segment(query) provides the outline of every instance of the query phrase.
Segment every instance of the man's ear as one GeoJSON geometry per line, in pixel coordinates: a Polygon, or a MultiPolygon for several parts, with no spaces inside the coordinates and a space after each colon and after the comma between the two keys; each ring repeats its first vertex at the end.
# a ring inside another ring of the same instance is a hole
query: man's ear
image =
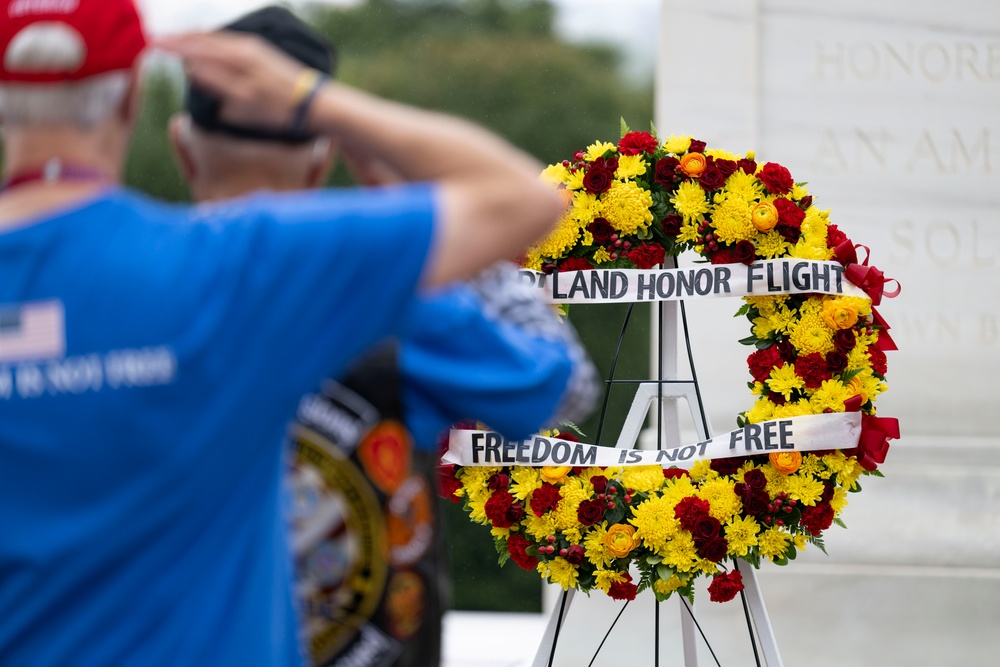
{"type": "Polygon", "coordinates": [[[190,145],[191,139],[191,119],[187,113],[181,112],[173,115],[169,122],[169,138],[175,162],[180,170],[183,180],[190,185],[196,176],[197,172],[190,145]]]}
{"type": "Polygon", "coordinates": [[[330,173],[335,163],[337,149],[334,141],[326,137],[319,137],[314,141],[309,170],[307,177],[308,181],[307,188],[312,189],[325,186],[330,173]]]}

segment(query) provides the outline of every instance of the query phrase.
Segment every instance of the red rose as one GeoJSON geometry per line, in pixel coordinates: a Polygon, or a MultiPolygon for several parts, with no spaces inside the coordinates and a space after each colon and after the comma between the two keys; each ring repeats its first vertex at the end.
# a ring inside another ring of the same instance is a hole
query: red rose
{"type": "Polygon", "coordinates": [[[710,462],[710,468],[722,475],[732,475],[740,468],[744,460],[743,458],[737,457],[729,457],[731,458],[712,459],[710,462]]]}
{"type": "Polygon", "coordinates": [[[586,171],[583,181],[583,186],[588,193],[595,194],[599,194],[608,190],[614,178],[614,172],[607,169],[600,168],[592,164],[586,171]]]}
{"type": "Polygon", "coordinates": [[[733,250],[735,259],[739,262],[748,265],[752,264],[756,258],[756,249],[754,244],[748,240],[739,240],[733,250]]]}
{"type": "Polygon", "coordinates": [[[594,239],[594,242],[600,245],[604,245],[611,241],[611,237],[615,231],[611,224],[604,217],[596,217],[586,228],[590,231],[594,239]]]}
{"type": "Polygon", "coordinates": [[[454,503],[457,503],[462,499],[454,493],[462,487],[462,483],[455,475],[456,465],[450,465],[448,466],[439,466],[437,479],[438,481],[438,495],[449,500],[454,503]]]}
{"type": "Polygon", "coordinates": [[[640,269],[649,269],[663,262],[665,258],[665,250],[660,244],[655,243],[644,243],[628,252],[628,258],[640,269]]]}
{"type": "Polygon", "coordinates": [[[777,346],[773,345],[763,350],[757,350],[748,356],[747,361],[750,372],[756,382],[763,382],[767,380],[771,372],[775,368],[781,368],[784,364],[784,360],[782,360],[777,346]]]}
{"type": "Polygon", "coordinates": [[[767,512],[767,506],[771,503],[771,499],[767,492],[762,490],[752,490],[748,496],[742,499],[742,503],[745,511],[748,515],[755,516],[759,516],[767,512]]]}
{"type": "Polygon", "coordinates": [[[827,229],[827,246],[830,248],[835,248],[843,242],[848,241],[848,237],[834,224],[830,224],[827,229]]]}
{"type": "Polygon", "coordinates": [[[654,168],[654,181],[669,189],[673,188],[676,171],[680,163],[679,159],[667,156],[657,161],[654,168]]]}
{"type": "Polygon", "coordinates": [[[886,376],[887,370],[887,359],[885,353],[881,350],[871,346],[868,351],[869,359],[872,365],[872,369],[874,373],[882,377],[886,376]]]}
{"type": "Polygon", "coordinates": [[[840,329],[834,335],[834,343],[837,349],[845,353],[850,352],[856,345],[856,339],[854,331],[851,329],[840,329]]]}
{"type": "Polygon", "coordinates": [[[657,148],[657,140],[647,132],[641,132],[633,131],[624,135],[619,142],[618,147],[619,153],[623,155],[636,155],[642,152],[653,154],[657,148]]]}
{"type": "Polygon", "coordinates": [[[714,265],[721,264],[728,264],[737,263],[737,260],[732,249],[723,247],[725,248],[720,248],[713,253],[710,258],[710,263],[714,265]]]}
{"type": "Polygon", "coordinates": [[[690,153],[703,153],[706,147],[706,143],[703,141],[692,139],[689,146],[688,151],[690,153]]]}
{"type": "Polygon", "coordinates": [[[569,564],[577,565],[581,563],[585,555],[585,550],[581,545],[569,545],[565,559],[569,564]]]}
{"type": "Polygon", "coordinates": [[[525,511],[523,505],[516,503],[507,508],[505,515],[505,519],[511,526],[521,521],[525,515],[525,511]]]}
{"type": "Polygon", "coordinates": [[[746,174],[751,175],[755,174],[757,166],[755,160],[745,159],[739,159],[737,163],[738,168],[746,174]]]}
{"type": "Polygon", "coordinates": [[[791,362],[795,360],[797,354],[793,345],[787,340],[783,340],[776,344],[780,358],[786,362],[791,362]]]}
{"type": "Polygon", "coordinates": [[[579,270],[587,270],[595,268],[587,259],[580,257],[569,257],[562,261],[558,266],[558,271],[563,272],[579,270]]]}
{"type": "Polygon", "coordinates": [[[795,363],[795,370],[797,375],[803,379],[807,388],[817,388],[821,386],[822,382],[831,378],[831,374],[827,362],[820,353],[812,353],[798,358],[795,363]]]}
{"type": "Polygon", "coordinates": [[[535,515],[540,517],[545,513],[556,508],[561,499],[561,494],[559,488],[555,485],[543,481],[542,486],[532,492],[529,503],[530,508],[535,515]]]}
{"type": "Polygon", "coordinates": [[[780,164],[770,162],[765,164],[761,170],[757,175],[758,179],[764,184],[771,193],[776,194],[786,194],[790,192],[795,184],[788,170],[780,164]]]}
{"type": "Polygon", "coordinates": [[[683,221],[682,217],[674,212],[667,215],[660,221],[664,234],[674,239],[680,232],[683,221]]]}
{"type": "Polygon", "coordinates": [[[803,211],[807,210],[812,204],[813,199],[811,195],[807,195],[798,201],[797,204],[803,211]]]}
{"type": "Polygon", "coordinates": [[[608,480],[605,476],[599,475],[595,475],[590,478],[590,481],[594,488],[595,492],[599,494],[605,492],[608,485],[608,480]]]}
{"type": "Polygon", "coordinates": [[[499,489],[506,489],[509,485],[509,479],[508,475],[501,473],[496,473],[490,477],[488,481],[488,487],[491,491],[495,491],[499,489]]]}
{"type": "Polygon", "coordinates": [[[502,489],[492,494],[490,498],[486,501],[484,510],[486,515],[490,520],[493,526],[503,528],[508,528],[516,523],[508,518],[508,514],[514,504],[513,496],[506,489],[502,489]]]}
{"type": "Polygon", "coordinates": [[[772,392],[768,392],[768,400],[777,405],[783,405],[787,402],[783,395],[778,393],[772,392]]]}
{"type": "Polygon", "coordinates": [[[680,522],[683,528],[691,532],[699,519],[707,515],[710,509],[710,502],[693,496],[687,496],[677,503],[674,510],[675,516],[680,522]]]}
{"type": "Polygon", "coordinates": [[[662,470],[665,479],[670,479],[689,476],[689,472],[685,469],[673,467],[662,470]]]}
{"type": "Polygon", "coordinates": [[[717,537],[720,533],[721,529],[721,524],[718,519],[707,514],[698,518],[694,525],[693,535],[696,539],[707,540],[717,537]]]}
{"type": "Polygon", "coordinates": [[[795,245],[798,242],[801,236],[801,230],[798,228],[783,225],[779,225],[775,228],[787,243],[795,245]]]}
{"type": "Polygon", "coordinates": [[[804,507],[801,514],[800,523],[807,531],[814,536],[819,536],[822,532],[831,526],[834,518],[834,509],[826,502],[810,507],[804,507]]]}
{"type": "Polygon", "coordinates": [[[848,363],[848,359],[847,355],[836,349],[826,354],[826,364],[829,371],[832,375],[836,375],[846,370],[848,363]]]}
{"type": "Polygon", "coordinates": [[[712,165],[706,168],[698,178],[698,182],[704,190],[711,192],[723,186],[726,180],[726,176],[716,166],[712,165]]]}
{"type": "Polygon", "coordinates": [[[602,519],[605,507],[603,502],[598,500],[586,500],[581,502],[577,512],[578,520],[581,524],[589,526],[594,524],[602,519]]]}
{"type": "Polygon", "coordinates": [[[793,227],[791,228],[800,229],[805,216],[804,212],[790,200],[785,198],[777,198],[772,203],[778,211],[779,219],[778,226],[793,227]]]}
{"type": "Polygon", "coordinates": [[[713,562],[719,562],[727,555],[728,549],[728,540],[723,537],[715,537],[704,541],[697,546],[698,555],[703,558],[713,562]]]}
{"type": "Polygon", "coordinates": [[[736,161],[725,159],[715,159],[713,163],[722,173],[727,178],[738,170],[738,165],[736,161]]]}
{"type": "Polygon", "coordinates": [[[637,592],[637,586],[632,583],[631,575],[628,572],[624,573],[626,580],[621,582],[616,582],[611,584],[608,593],[610,597],[616,600],[625,600],[629,601],[635,599],[637,592]]]}
{"type": "Polygon", "coordinates": [[[513,533],[509,535],[507,542],[507,549],[513,561],[520,567],[525,570],[535,570],[538,564],[538,559],[528,554],[526,550],[531,544],[524,536],[519,533],[513,533]]]}
{"type": "Polygon", "coordinates": [[[737,570],[726,573],[720,573],[714,576],[711,583],[708,588],[710,596],[710,600],[714,602],[726,602],[732,600],[738,593],[744,589],[741,573],[737,570]]]}
{"type": "Polygon", "coordinates": [[[744,482],[749,489],[753,491],[763,490],[766,486],[767,480],[765,475],[759,468],[755,468],[744,473],[744,482]]]}

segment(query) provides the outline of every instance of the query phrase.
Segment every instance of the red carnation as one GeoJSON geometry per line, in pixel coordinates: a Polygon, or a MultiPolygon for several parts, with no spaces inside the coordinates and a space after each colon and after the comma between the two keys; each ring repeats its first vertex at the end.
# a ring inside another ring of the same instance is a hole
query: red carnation
{"type": "Polygon", "coordinates": [[[665,479],[670,479],[689,476],[689,472],[685,469],[673,467],[671,468],[667,468],[663,470],[663,474],[665,479]]]}
{"type": "Polygon", "coordinates": [[[693,496],[687,496],[677,503],[674,510],[675,516],[680,522],[683,528],[691,532],[699,519],[707,515],[710,509],[710,502],[693,496]]]}
{"type": "Polygon", "coordinates": [[[693,153],[703,153],[706,147],[706,142],[698,140],[692,139],[688,148],[688,152],[693,153]]]}
{"type": "Polygon", "coordinates": [[[728,539],[719,536],[700,542],[697,546],[697,552],[700,557],[713,562],[719,562],[727,555],[728,549],[728,539]]]}
{"type": "Polygon", "coordinates": [[[742,465],[744,459],[740,457],[728,457],[730,458],[712,459],[710,462],[710,468],[722,475],[731,475],[737,472],[742,465]]]}
{"type": "Polygon", "coordinates": [[[886,376],[887,370],[887,359],[885,353],[881,350],[871,346],[868,351],[869,359],[872,365],[872,369],[874,373],[882,377],[886,376]]]}
{"type": "Polygon", "coordinates": [[[558,266],[558,271],[563,272],[579,270],[587,270],[595,268],[587,259],[580,257],[569,257],[562,261],[558,266]]]}
{"type": "Polygon", "coordinates": [[[581,502],[578,510],[577,517],[579,522],[584,525],[591,526],[602,519],[605,507],[603,502],[598,500],[586,500],[581,502]]]}
{"type": "Polygon", "coordinates": [[[721,264],[727,264],[738,263],[735,254],[731,248],[719,248],[718,250],[714,251],[710,258],[710,263],[714,265],[721,264]]]}
{"type": "Polygon", "coordinates": [[[538,559],[528,554],[526,550],[531,544],[524,536],[519,533],[513,533],[509,535],[507,542],[507,549],[513,561],[520,567],[525,570],[535,570],[538,564],[538,559]]]}
{"type": "Polygon", "coordinates": [[[629,259],[640,269],[649,269],[663,262],[665,258],[665,250],[660,244],[655,243],[643,243],[639,246],[631,250],[628,254],[629,259]]]}
{"type": "Polygon", "coordinates": [[[515,503],[512,495],[505,489],[498,490],[489,498],[485,504],[485,512],[494,527],[505,528],[509,528],[523,518],[524,512],[523,507],[515,503]]]}
{"type": "Polygon", "coordinates": [[[625,600],[630,601],[635,599],[637,592],[637,586],[632,583],[632,579],[630,574],[626,572],[624,575],[626,577],[625,581],[612,583],[609,588],[608,595],[615,600],[625,600]]]}
{"type": "Polygon", "coordinates": [[[790,200],[785,198],[777,198],[772,203],[778,211],[779,217],[778,226],[782,226],[800,229],[805,216],[804,212],[790,200]]]}
{"type": "Polygon", "coordinates": [[[807,388],[817,388],[821,386],[822,382],[831,378],[831,374],[827,362],[820,353],[812,353],[799,357],[795,363],[795,370],[797,375],[803,379],[807,388]]]}
{"type": "Polygon", "coordinates": [[[603,245],[611,241],[611,237],[615,231],[611,224],[604,217],[596,217],[586,228],[590,231],[596,244],[603,245]]]}
{"type": "Polygon", "coordinates": [[[708,588],[710,596],[710,600],[714,602],[726,602],[732,600],[738,593],[744,589],[741,573],[737,570],[726,573],[719,573],[714,576],[711,583],[708,588]]]}
{"type": "Polygon", "coordinates": [[[739,262],[748,265],[752,264],[756,258],[756,249],[754,243],[748,240],[741,240],[736,243],[733,250],[735,259],[739,262]]]}
{"type": "Polygon", "coordinates": [[[594,488],[595,492],[599,494],[605,492],[608,485],[608,481],[607,477],[600,475],[595,475],[590,478],[590,481],[594,488]]]}
{"type": "Polygon", "coordinates": [[[672,213],[667,215],[660,221],[664,234],[674,239],[680,232],[683,221],[682,217],[676,213],[672,213]]]}
{"type": "Polygon", "coordinates": [[[457,478],[455,474],[457,466],[452,465],[438,467],[438,495],[449,500],[454,503],[457,503],[462,499],[454,493],[462,487],[462,482],[457,478]]]}
{"type": "Polygon", "coordinates": [[[588,193],[595,194],[603,193],[609,189],[614,179],[614,172],[608,169],[599,167],[594,163],[586,171],[583,181],[583,186],[588,193]]]}
{"type": "Polygon", "coordinates": [[[548,483],[543,482],[542,486],[532,492],[529,503],[531,510],[535,515],[540,517],[545,513],[556,508],[561,500],[561,494],[558,486],[548,483]]]}
{"type": "Polygon", "coordinates": [[[822,532],[831,526],[834,518],[834,511],[831,505],[827,501],[812,507],[803,507],[800,520],[800,524],[814,536],[819,536],[822,532]]]}
{"type": "Polygon", "coordinates": [[[623,155],[636,155],[642,152],[653,154],[657,147],[657,140],[650,133],[646,132],[633,131],[624,135],[619,142],[618,147],[619,153],[623,155]]]}
{"type": "Polygon", "coordinates": [[[786,194],[790,192],[795,184],[788,170],[780,164],[770,162],[765,164],[761,170],[757,175],[758,179],[766,186],[771,193],[776,194],[786,194]]]}
{"type": "Polygon", "coordinates": [[[830,224],[827,229],[827,245],[831,248],[835,248],[843,242],[848,241],[848,237],[834,224],[830,224]]]}
{"type": "Polygon", "coordinates": [[[726,180],[726,176],[715,165],[710,165],[698,176],[698,182],[704,190],[711,192],[718,189],[723,186],[726,180]]]}
{"type": "Polygon", "coordinates": [[[749,370],[755,381],[760,382],[766,381],[774,368],[781,368],[784,364],[784,360],[781,358],[779,349],[774,345],[762,350],[757,350],[749,355],[747,359],[749,370]]]}
{"type": "Polygon", "coordinates": [[[676,174],[676,170],[681,162],[675,157],[668,156],[657,161],[654,168],[654,181],[667,188],[672,190],[676,174]]]}

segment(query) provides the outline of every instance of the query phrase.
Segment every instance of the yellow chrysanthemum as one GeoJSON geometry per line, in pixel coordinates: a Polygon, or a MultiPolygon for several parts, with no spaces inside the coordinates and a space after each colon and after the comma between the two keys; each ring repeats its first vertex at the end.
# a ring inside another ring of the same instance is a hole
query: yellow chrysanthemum
{"type": "Polygon", "coordinates": [[[762,533],[758,539],[761,554],[773,560],[783,555],[791,541],[791,535],[782,531],[777,528],[770,528],[762,533]]]}
{"type": "Polygon", "coordinates": [[[653,586],[654,591],[662,595],[668,595],[680,588],[685,583],[677,575],[673,575],[667,580],[658,579],[654,581],[653,586]]]}
{"type": "Polygon", "coordinates": [[[551,512],[547,512],[541,517],[536,517],[533,512],[528,512],[522,522],[525,528],[525,532],[530,535],[536,540],[542,540],[556,532],[555,521],[551,512]]]}
{"type": "Polygon", "coordinates": [[[585,156],[586,161],[591,162],[605,155],[608,151],[617,152],[617,148],[615,144],[608,142],[602,142],[598,141],[588,147],[585,156]]]}
{"type": "Polygon", "coordinates": [[[609,252],[603,246],[594,253],[593,258],[593,262],[598,266],[603,263],[611,261],[611,257],[609,252]]]}
{"type": "Polygon", "coordinates": [[[700,559],[697,552],[692,535],[686,531],[679,531],[673,538],[669,540],[662,551],[664,563],[680,572],[690,572],[696,569],[700,559]]]}
{"type": "Polygon", "coordinates": [[[620,483],[627,489],[632,489],[636,492],[649,492],[657,490],[664,484],[663,468],[658,465],[648,465],[646,466],[632,466],[625,469],[621,476],[620,483]]]}
{"type": "Polygon", "coordinates": [[[577,566],[571,564],[562,557],[558,557],[548,562],[539,562],[537,569],[542,576],[547,578],[551,582],[559,585],[565,590],[576,586],[578,582],[579,574],[577,566]]]}
{"type": "Polygon", "coordinates": [[[637,528],[636,535],[653,552],[663,555],[669,541],[678,533],[679,523],[674,514],[674,503],[662,496],[650,498],[633,509],[634,516],[628,521],[637,528]]]}
{"type": "Polygon", "coordinates": [[[718,476],[718,473],[711,469],[711,461],[702,459],[695,462],[689,470],[689,475],[691,480],[700,481],[712,477],[718,476]]]}
{"type": "Polygon", "coordinates": [[[837,379],[824,380],[818,390],[817,388],[810,398],[810,402],[816,413],[821,413],[829,410],[833,412],[843,412],[845,408],[844,403],[851,395],[850,391],[837,379]]]}
{"type": "Polygon", "coordinates": [[[528,249],[525,256],[524,263],[524,268],[537,271],[541,271],[543,264],[541,257],[542,257],[540,250],[537,246],[528,249]]]}
{"type": "Polygon", "coordinates": [[[556,508],[551,513],[555,521],[556,528],[560,530],[566,530],[579,524],[577,513],[580,505],[582,501],[588,499],[589,495],[579,485],[569,484],[564,484],[560,489],[562,498],[556,508]]]}
{"type": "Polygon", "coordinates": [[[804,238],[790,248],[788,256],[798,259],[817,261],[823,261],[829,259],[830,252],[825,240],[815,240],[810,242],[809,239],[804,238]]]}
{"type": "Polygon", "coordinates": [[[830,501],[830,505],[838,515],[848,505],[847,492],[842,486],[835,487],[833,496],[830,501]]]}
{"type": "Polygon", "coordinates": [[[686,222],[699,221],[704,219],[704,215],[709,209],[709,204],[703,188],[695,182],[683,182],[678,186],[673,198],[670,200],[678,214],[682,216],[686,222]]]}
{"type": "Polygon", "coordinates": [[[757,536],[761,527],[753,517],[749,516],[741,518],[737,516],[725,525],[725,535],[728,541],[728,553],[733,556],[746,556],[750,548],[758,544],[757,536]]]}
{"type": "Polygon", "coordinates": [[[793,391],[805,388],[805,383],[803,379],[796,374],[794,364],[785,364],[784,366],[772,370],[769,379],[765,382],[771,391],[782,395],[786,401],[791,399],[791,395],[793,391]]]}
{"type": "Polygon", "coordinates": [[[799,473],[805,475],[815,475],[824,468],[821,458],[811,454],[804,454],[802,460],[799,470],[799,473]]]}
{"type": "MultiPolygon", "coordinates": [[[[759,180],[752,174],[747,174],[740,170],[730,176],[727,180],[724,187],[721,191],[722,195],[728,198],[735,198],[750,203],[760,200],[763,192],[763,187],[759,180]]],[[[763,201],[771,201],[774,197],[765,197],[763,201]]]]}
{"type": "Polygon", "coordinates": [[[680,243],[689,243],[694,241],[699,238],[698,225],[698,221],[691,221],[693,222],[683,224],[677,237],[677,241],[680,243]]]}
{"type": "Polygon", "coordinates": [[[812,353],[819,353],[824,355],[834,349],[833,332],[818,315],[808,315],[802,317],[789,336],[789,340],[801,357],[812,353]]]}
{"type": "Polygon", "coordinates": [[[811,475],[794,474],[789,476],[786,488],[789,496],[807,506],[813,506],[820,500],[824,490],[824,486],[822,482],[816,479],[811,475]]]}
{"type": "Polygon", "coordinates": [[[617,570],[596,569],[594,573],[596,587],[607,594],[612,584],[626,581],[625,573],[617,570]]]}
{"type": "Polygon", "coordinates": [[[653,218],[650,208],[652,204],[652,198],[650,192],[640,187],[634,182],[615,181],[602,198],[602,209],[603,215],[616,230],[624,234],[635,234],[641,229],[646,229],[653,218]]]}
{"type": "Polygon", "coordinates": [[[758,234],[755,240],[756,249],[759,256],[768,259],[772,259],[787,256],[790,246],[787,241],[777,232],[773,230],[765,234],[758,234]]]}
{"type": "Polygon", "coordinates": [[[797,183],[793,185],[791,196],[793,200],[798,201],[805,197],[809,195],[809,193],[804,183],[802,184],[797,183]]]}
{"type": "Polygon", "coordinates": [[[491,535],[495,538],[500,538],[507,539],[510,534],[510,528],[502,528],[493,526],[491,529],[491,535]]]}
{"type": "Polygon", "coordinates": [[[593,236],[591,232],[583,228],[580,243],[581,247],[588,247],[593,245],[594,240],[593,236]]]}
{"type": "Polygon", "coordinates": [[[744,200],[731,197],[717,203],[712,213],[712,217],[716,238],[723,243],[734,244],[742,240],[748,240],[755,237],[757,233],[751,214],[751,208],[744,200]]]}
{"type": "Polygon", "coordinates": [[[607,567],[613,559],[604,541],[607,532],[605,522],[600,525],[594,526],[586,535],[583,540],[583,544],[586,558],[597,567],[607,567]]]}
{"type": "Polygon", "coordinates": [[[710,479],[702,483],[697,495],[710,503],[709,514],[725,524],[742,510],[742,503],[734,490],[735,482],[727,477],[719,477],[714,479],[710,479]]]}
{"type": "Polygon", "coordinates": [[[672,134],[664,141],[663,146],[664,150],[669,153],[680,154],[686,152],[690,146],[692,138],[691,136],[685,135],[676,136],[672,134]]]}
{"type": "Polygon", "coordinates": [[[739,161],[740,156],[721,149],[713,148],[707,148],[703,153],[716,159],[722,159],[734,161],[739,161]]]}
{"type": "Polygon", "coordinates": [[[537,468],[525,466],[515,466],[511,468],[509,493],[517,499],[523,501],[529,497],[535,490],[541,487],[542,483],[537,468]]]}
{"type": "Polygon", "coordinates": [[[762,397],[756,401],[751,409],[746,413],[747,421],[754,424],[767,421],[773,418],[776,405],[766,397],[762,397]]]}
{"type": "Polygon", "coordinates": [[[561,218],[555,230],[538,244],[537,251],[541,256],[551,258],[558,258],[575,245],[580,233],[580,227],[570,213],[561,218]]]}
{"type": "Polygon", "coordinates": [[[777,407],[776,405],[773,418],[776,419],[784,419],[801,416],[815,414],[814,410],[808,399],[803,398],[795,401],[789,401],[777,407]]]}
{"type": "Polygon", "coordinates": [[[636,155],[624,155],[619,158],[618,168],[615,172],[615,178],[624,180],[642,175],[646,172],[647,164],[640,153],[636,155]]]}
{"type": "Polygon", "coordinates": [[[555,187],[566,182],[569,175],[569,169],[560,163],[547,166],[540,174],[540,180],[549,185],[555,187]]]}
{"type": "Polygon", "coordinates": [[[566,177],[565,184],[567,188],[573,191],[579,191],[583,190],[583,182],[585,175],[585,170],[581,168],[570,172],[566,177]]]}
{"type": "Polygon", "coordinates": [[[584,191],[574,192],[573,201],[573,206],[568,214],[577,222],[580,227],[584,227],[602,214],[603,204],[598,196],[584,191]]]}

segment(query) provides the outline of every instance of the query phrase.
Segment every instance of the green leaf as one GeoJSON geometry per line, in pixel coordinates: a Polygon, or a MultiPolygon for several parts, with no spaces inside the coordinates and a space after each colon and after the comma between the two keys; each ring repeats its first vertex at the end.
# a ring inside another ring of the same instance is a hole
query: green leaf
{"type": "Polygon", "coordinates": [[[605,518],[608,522],[609,526],[620,522],[625,516],[625,504],[617,504],[614,508],[610,509],[605,512],[605,518]]]}
{"type": "Polygon", "coordinates": [[[752,306],[748,303],[744,303],[740,308],[735,314],[734,317],[738,317],[743,316],[748,314],[752,306]]]}
{"type": "Polygon", "coordinates": [[[847,525],[839,518],[834,518],[832,522],[842,528],[846,529],[847,525]]]}
{"type": "Polygon", "coordinates": [[[620,123],[621,137],[623,137],[631,131],[623,116],[620,119],[620,123]]]}
{"type": "Polygon", "coordinates": [[[669,579],[674,575],[675,571],[670,567],[664,564],[661,564],[656,567],[656,573],[658,578],[665,581],[669,579]]]}
{"type": "Polygon", "coordinates": [[[663,557],[655,554],[651,554],[645,558],[645,562],[651,565],[658,565],[663,561],[663,557]]]}
{"type": "Polygon", "coordinates": [[[769,340],[757,340],[755,345],[758,350],[764,350],[770,348],[773,344],[773,342],[769,340]]]}
{"type": "Polygon", "coordinates": [[[885,477],[883,473],[880,471],[876,469],[877,470],[868,471],[866,470],[863,474],[870,476],[881,478],[885,477]]]}
{"type": "Polygon", "coordinates": [[[821,537],[811,536],[808,538],[808,542],[814,545],[822,551],[826,555],[828,555],[825,546],[823,539],[821,537]]]}
{"type": "Polygon", "coordinates": [[[510,559],[510,555],[508,550],[504,549],[503,551],[499,553],[498,558],[498,562],[499,566],[503,567],[510,559]]]}
{"type": "Polygon", "coordinates": [[[756,336],[751,335],[745,338],[739,340],[738,342],[743,345],[755,345],[758,341],[756,336]]]}
{"type": "Polygon", "coordinates": [[[637,235],[639,239],[646,240],[652,238],[652,234],[648,228],[639,228],[637,235]]]}
{"type": "Polygon", "coordinates": [[[653,136],[658,138],[658,134],[655,126],[652,120],[650,122],[650,134],[653,136]]]}
{"type": "Polygon", "coordinates": [[[856,376],[861,373],[863,369],[855,369],[853,370],[845,371],[840,375],[840,380],[843,384],[847,384],[849,382],[856,376]]]}

